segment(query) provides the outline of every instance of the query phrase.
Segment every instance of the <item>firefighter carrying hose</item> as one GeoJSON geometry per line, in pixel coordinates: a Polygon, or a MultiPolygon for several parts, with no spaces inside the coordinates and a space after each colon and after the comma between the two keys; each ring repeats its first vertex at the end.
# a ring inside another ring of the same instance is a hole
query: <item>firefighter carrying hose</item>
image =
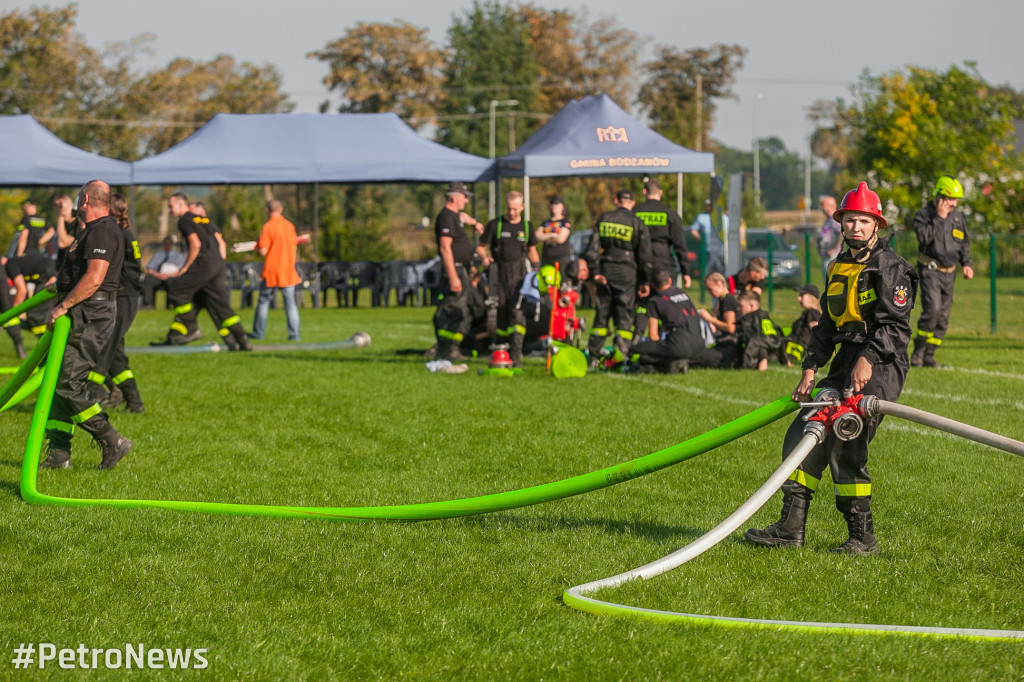
{"type": "MultiPolygon", "coordinates": [[[[846,248],[830,266],[827,291],[821,302],[824,313],[814,330],[803,360],[803,377],[791,396],[796,401],[807,401],[814,386],[816,370],[832,360],[828,374],[820,383],[819,401],[827,396],[837,398],[847,389],[895,402],[901,393],[908,368],[907,349],[911,334],[910,313],[914,303],[917,275],[910,265],[893,251],[888,240],[881,240],[877,232],[887,226],[878,196],[862,181],[856,189],[847,193],[834,216],[841,225],[846,248]]],[[[836,495],[836,506],[846,519],[850,538],[832,551],[856,555],[878,552],[870,506],[871,481],[867,467],[868,447],[882,418],[877,416],[865,421],[861,434],[850,440],[841,440],[831,433],[813,450],[783,486],[783,507],[780,520],[762,529],[747,530],[746,540],[761,546],[803,546],[807,509],[826,467],[830,467],[836,495]]],[[[784,441],[784,453],[790,452],[803,436],[805,408],[789,428],[784,441]]]]}
{"type": "Polygon", "coordinates": [[[917,212],[914,219],[914,227],[919,244],[917,270],[920,281],[920,298],[922,311],[918,323],[910,365],[917,367],[939,367],[934,356],[947,331],[953,296],[956,266],[960,263],[965,280],[974,277],[973,263],[970,254],[970,241],[963,214],[956,207],[964,195],[962,184],[952,177],[942,176],[937,181],[934,200],[917,212]]]}

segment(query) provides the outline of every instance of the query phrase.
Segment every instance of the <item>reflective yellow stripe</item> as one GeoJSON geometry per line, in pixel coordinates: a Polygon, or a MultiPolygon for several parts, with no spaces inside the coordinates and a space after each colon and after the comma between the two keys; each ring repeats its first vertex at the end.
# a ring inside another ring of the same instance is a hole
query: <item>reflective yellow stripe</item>
{"type": "Polygon", "coordinates": [[[39,325],[31,328],[30,331],[34,334],[41,335],[47,331],[46,325],[39,325]]]}
{"type": "Polygon", "coordinates": [[[72,416],[72,421],[76,424],[81,424],[94,416],[102,412],[102,408],[98,403],[94,403],[92,406],[84,410],[76,415],[72,416]]]}
{"type": "Polygon", "coordinates": [[[932,336],[934,337],[927,338],[926,341],[927,344],[936,345],[942,345],[943,339],[932,336]]]}
{"type": "Polygon", "coordinates": [[[191,312],[193,309],[193,304],[191,302],[178,306],[174,309],[175,315],[182,315],[191,312]]]}
{"type": "Polygon", "coordinates": [[[97,373],[91,370],[88,375],[88,380],[94,383],[101,385],[105,383],[106,378],[104,375],[97,373]]]}
{"type": "Polygon", "coordinates": [[[48,420],[45,425],[46,430],[52,430],[64,432],[72,435],[74,431],[74,425],[70,423],[54,420],[48,420]]]}
{"type": "Polygon", "coordinates": [[[171,331],[175,331],[183,335],[187,335],[188,331],[187,327],[183,324],[178,322],[173,322],[170,326],[171,331]]]}
{"type": "Polygon", "coordinates": [[[638,307],[635,312],[639,315],[644,315],[647,313],[647,309],[644,307],[638,307]]]}
{"type": "Polygon", "coordinates": [[[789,480],[794,481],[813,491],[816,489],[820,482],[820,480],[800,470],[796,470],[789,476],[789,480]]]}
{"type": "Polygon", "coordinates": [[[232,326],[241,322],[240,318],[237,314],[223,321],[222,328],[228,328],[232,326]]]}
{"type": "Polygon", "coordinates": [[[507,329],[497,329],[495,333],[499,336],[508,336],[511,332],[507,329]]]}
{"type": "Polygon", "coordinates": [[[219,335],[223,337],[227,337],[231,334],[230,330],[226,328],[222,328],[218,330],[219,335]]]}
{"type": "Polygon", "coordinates": [[[14,317],[6,322],[3,326],[6,327],[18,326],[21,321],[19,317],[14,317]]]}
{"type": "Polygon", "coordinates": [[[871,495],[871,483],[858,483],[856,484],[835,484],[835,492],[836,496],[847,497],[867,497],[871,495]]]}
{"type": "Polygon", "coordinates": [[[442,329],[437,330],[437,334],[439,337],[459,342],[463,341],[463,334],[442,329]]]}
{"type": "Polygon", "coordinates": [[[608,328],[595,328],[591,331],[593,336],[607,336],[608,332],[608,328]]]}
{"type": "Polygon", "coordinates": [[[919,329],[917,331],[917,335],[920,337],[930,338],[934,337],[934,332],[927,331],[919,329]]]}
{"type": "Polygon", "coordinates": [[[617,330],[617,335],[622,338],[626,340],[632,340],[634,335],[631,331],[621,330],[617,330]]]}
{"type": "Polygon", "coordinates": [[[526,331],[526,327],[521,325],[514,325],[512,328],[512,333],[516,333],[521,335],[525,335],[526,331]]]}
{"type": "Polygon", "coordinates": [[[131,369],[127,369],[112,378],[112,382],[116,385],[119,385],[125,381],[129,379],[133,379],[135,376],[131,369]]]}

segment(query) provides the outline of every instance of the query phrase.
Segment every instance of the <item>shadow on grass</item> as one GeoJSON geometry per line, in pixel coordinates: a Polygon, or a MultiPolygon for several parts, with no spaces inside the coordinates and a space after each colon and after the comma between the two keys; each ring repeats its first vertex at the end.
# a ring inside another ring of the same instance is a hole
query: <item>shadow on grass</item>
{"type": "Polygon", "coordinates": [[[607,534],[636,536],[655,541],[677,541],[681,538],[694,539],[706,533],[708,529],[701,529],[645,522],[634,522],[605,518],[574,518],[563,516],[551,516],[535,518],[522,517],[510,511],[463,518],[468,525],[489,526],[496,523],[517,529],[539,532],[556,532],[566,530],[577,530],[594,528],[604,530],[607,534]]]}
{"type": "Polygon", "coordinates": [[[0,481],[0,488],[6,496],[7,493],[11,498],[21,499],[21,491],[20,484],[8,481],[0,481]]]}

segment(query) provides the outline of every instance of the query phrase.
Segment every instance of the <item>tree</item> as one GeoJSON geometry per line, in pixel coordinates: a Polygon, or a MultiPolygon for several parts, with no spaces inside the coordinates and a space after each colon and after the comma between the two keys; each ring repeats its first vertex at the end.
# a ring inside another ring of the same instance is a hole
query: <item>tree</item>
{"type": "MultiPolygon", "coordinates": [[[[343,97],[338,111],[360,113],[393,111],[415,127],[422,127],[433,122],[439,99],[445,55],[427,36],[427,31],[402,21],[390,23],[359,22],[342,37],[326,44],[322,50],[310,52],[307,56],[328,63],[329,72],[323,81],[330,91],[336,91],[343,97]]],[[[320,110],[327,111],[330,103],[325,101],[320,110]]]]}
{"type": "Polygon", "coordinates": [[[26,11],[16,10],[0,16],[0,114],[30,114],[38,118],[55,120],[58,136],[75,145],[78,141],[66,120],[75,120],[83,114],[82,101],[94,98],[100,88],[99,78],[101,70],[99,57],[74,29],[78,6],[70,4],[56,9],[34,7],[26,11]]]}
{"type": "Polygon", "coordinates": [[[686,146],[707,149],[707,136],[713,125],[716,106],[714,100],[718,98],[736,98],[731,89],[747,51],[739,45],[714,44],[709,48],[698,48],[682,51],[670,46],[658,46],[654,60],[643,64],[644,79],[638,93],[638,103],[652,121],[652,126],[667,138],[686,146]],[[701,96],[698,102],[698,76],[700,80],[701,96]]]}
{"type": "Polygon", "coordinates": [[[579,90],[581,94],[606,94],[628,111],[631,98],[634,91],[634,73],[639,54],[640,44],[637,34],[619,25],[613,17],[602,17],[590,23],[585,13],[577,20],[576,35],[581,49],[582,71],[579,77],[579,90]]]}
{"type": "Polygon", "coordinates": [[[996,230],[1007,230],[1021,224],[1019,193],[1024,162],[1013,147],[1015,110],[1008,92],[989,86],[980,76],[974,63],[965,62],[963,68],[954,66],[943,72],[913,66],[876,77],[864,73],[854,90],[855,102],[848,104],[840,98],[835,105],[836,130],[848,131],[849,151],[844,187],[864,178],[887,200],[899,223],[906,224],[932,192],[937,177],[948,174],[963,180],[968,196],[962,208],[979,223],[996,230]]]}
{"type": "MultiPolygon", "coordinates": [[[[536,83],[539,72],[526,28],[520,24],[513,9],[491,0],[475,0],[472,9],[461,17],[457,17],[449,30],[450,59],[445,73],[446,93],[441,109],[442,115],[438,139],[448,146],[486,157],[489,151],[489,103],[493,100],[517,100],[516,111],[537,112],[538,98],[536,83]]],[[[537,128],[537,120],[517,116],[514,120],[515,139],[522,141],[537,128]]],[[[496,152],[499,156],[509,152],[508,145],[499,145],[496,152]]]]}
{"type": "Polygon", "coordinates": [[[293,107],[281,91],[282,77],[273,65],[260,66],[247,62],[239,64],[230,55],[220,55],[207,62],[176,58],[167,67],[139,76],[133,88],[119,104],[128,111],[139,112],[143,118],[158,121],[152,128],[144,129],[140,144],[144,155],[159,153],[182,140],[218,113],[274,113],[288,111],[293,107]]]}

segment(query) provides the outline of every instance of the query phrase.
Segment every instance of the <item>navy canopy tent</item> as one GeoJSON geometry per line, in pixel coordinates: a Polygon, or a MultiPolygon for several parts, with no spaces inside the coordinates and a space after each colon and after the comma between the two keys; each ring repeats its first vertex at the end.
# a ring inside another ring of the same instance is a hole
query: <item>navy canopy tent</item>
{"type": "Polygon", "coordinates": [[[190,137],[166,151],[133,164],[133,182],[138,185],[165,184],[230,184],[345,183],[475,181],[489,178],[494,161],[451,149],[422,138],[394,113],[375,114],[218,114],[190,137]]]}
{"type": "Polygon", "coordinates": [[[112,159],[85,151],[64,142],[29,115],[0,116],[0,185],[13,187],[36,186],[78,186],[94,179],[101,179],[112,185],[128,185],[131,181],[131,164],[112,159]]]}
{"type": "Polygon", "coordinates": [[[571,101],[515,151],[499,159],[497,171],[501,177],[525,177],[526,202],[529,207],[529,177],[540,177],[606,175],[620,176],[641,174],[650,175],[674,173],[714,173],[714,154],[694,151],[673,143],[639,122],[623,110],[606,94],[571,101]]]}

